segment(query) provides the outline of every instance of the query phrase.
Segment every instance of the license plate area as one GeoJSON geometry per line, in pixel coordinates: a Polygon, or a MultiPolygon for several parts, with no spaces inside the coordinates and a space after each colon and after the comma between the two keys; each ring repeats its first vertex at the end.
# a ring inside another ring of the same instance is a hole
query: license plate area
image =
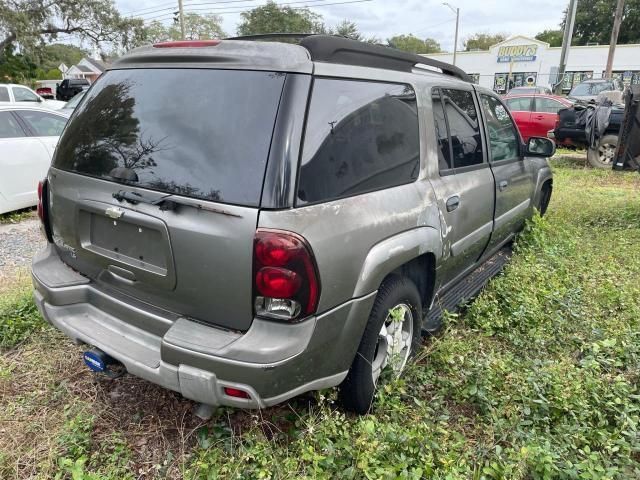
{"type": "Polygon", "coordinates": [[[85,201],[78,211],[78,227],[79,243],[83,250],[78,255],[90,256],[93,263],[98,263],[105,273],[101,278],[107,280],[114,276],[105,272],[123,271],[131,272],[126,278],[128,282],[143,286],[171,289],[175,287],[175,272],[169,236],[166,225],[162,220],[144,213],[124,208],[117,208],[123,214],[118,218],[109,217],[106,211],[114,206],[93,201],[85,201]]]}
{"type": "Polygon", "coordinates": [[[164,248],[163,243],[162,232],[149,227],[131,223],[123,219],[114,219],[94,213],[89,213],[90,232],[89,236],[90,242],[85,248],[122,263],[162,275],[167,275],[167,260],[163,252],[164,248]]]}

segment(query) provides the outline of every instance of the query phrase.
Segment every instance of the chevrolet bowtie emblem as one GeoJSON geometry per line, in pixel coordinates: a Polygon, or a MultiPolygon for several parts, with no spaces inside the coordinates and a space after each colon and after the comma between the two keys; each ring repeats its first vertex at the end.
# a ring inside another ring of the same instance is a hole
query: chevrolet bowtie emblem
{"type": "Polygon", "coordinates": [[[120,208],[116,207],[110,207],[105,210],[105,214],[111,218],[113,219],[117,219],[123,216],[124,214],[124,210],[120,208]]]}

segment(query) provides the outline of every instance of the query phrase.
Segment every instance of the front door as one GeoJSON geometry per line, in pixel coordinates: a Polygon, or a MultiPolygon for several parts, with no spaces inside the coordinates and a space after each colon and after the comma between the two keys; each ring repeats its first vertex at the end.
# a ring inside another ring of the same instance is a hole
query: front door
{"type": "Polygon", "coordinates": [[[534,181],[532,171],[525,162],[522,153],[522,147],[520,135],[507,108],[497,96],[484,93],[480,93],[479,97],[485,122],[486,135],[490,158],[490,163],[495,179],[495,200],[494,229],[489,246],[489,250],[505,241],[514,233],[522,228],[525,220],[530,212],[534,181]]]}
{"type": "Polygon", "coordinates": [[[511,97],[506,99],[507,105],[513,117],[523,139],[526,142],[528,138],[536,135],[532,132],[533,128],[532,121],[533,97],[529,96],[522,97],[511,97]]]}
{"type": "Polygon", "coordinates": [[[438,199],[443,239],[443,262],[438,275],[440,286],[444,285],[454,280],[477,261],[484,251],[490,238],[493,224],[494,196],[494,181],[483,146],[483,133],[480,127],[478,109],[472,90],[437,88],[432,91],[432,104],[438,142],[439,173],[431,180],[438,199]]]}

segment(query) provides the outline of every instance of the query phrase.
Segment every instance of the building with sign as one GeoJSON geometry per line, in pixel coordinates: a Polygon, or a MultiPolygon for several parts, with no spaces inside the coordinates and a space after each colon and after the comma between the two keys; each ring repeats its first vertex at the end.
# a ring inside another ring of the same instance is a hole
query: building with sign
{"type": "MultiPolygon", "coordinates": [[[[552,87],[562,81],[563,92],[567,93],[573,86],[588,78],[604,78],[609,45],[574,46],[570,48],[565,75],[560,80],[558,73],[561,51],[561,47],[550,47],[548,43],[522,36],[516,36],[494,45],[487,51],[457,52],[457,65],[473,77],[474,82],[500,93],[505,93],[513,87],[532,85],[552,87]]],[[[621,78],[625,84],[640,84],[640,44],[632,45],[617,45],[613,68],[613,76],[621,78]]],[[[449,63],[453,62],[453,53],[428,54],[428,57],[449,63]]]]}

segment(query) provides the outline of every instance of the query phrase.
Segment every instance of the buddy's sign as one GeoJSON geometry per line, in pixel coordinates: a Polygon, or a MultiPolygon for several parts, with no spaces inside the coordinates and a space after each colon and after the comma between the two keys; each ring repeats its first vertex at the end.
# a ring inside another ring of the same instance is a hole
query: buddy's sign
{"type": "Polygon", "coordinates": [[[503,46],[499,48],[498,52],[497,63],[524,62],[535,61],[538,45],[534,44],[524,45],[503,46]]]}

